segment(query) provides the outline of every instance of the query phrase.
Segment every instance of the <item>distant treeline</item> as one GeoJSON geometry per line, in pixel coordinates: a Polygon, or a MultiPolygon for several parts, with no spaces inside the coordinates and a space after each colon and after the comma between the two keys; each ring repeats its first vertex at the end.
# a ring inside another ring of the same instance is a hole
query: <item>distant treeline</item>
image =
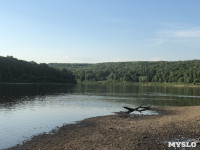
{"type": "Polygon", "coordinates": [[[95,81],[118,82],[149,82],[172,83],[200,83],[200,60],[192,60],[190,61],[183,61],[169,62],[165,61],[153,62],[117,62],[109,63],[87,64],[66,64],[52,63],[48,65],[54,67],[59,68],[66,68],[72,71],[78,81],[82,82],[85,81],[95,81]]]}
{"type": "Polygon", "coordinates": [[[38,64],[34,62],[28,62],[14,58],[11,56],[5,57],[1,57],[0,55],[0,83],[20,83],[18,82],[25,83],[75,83],[76,81],[74,75],[69,71],[65,69],[58,69],[51,67],[50,67],[46,64],[38,64]]]}

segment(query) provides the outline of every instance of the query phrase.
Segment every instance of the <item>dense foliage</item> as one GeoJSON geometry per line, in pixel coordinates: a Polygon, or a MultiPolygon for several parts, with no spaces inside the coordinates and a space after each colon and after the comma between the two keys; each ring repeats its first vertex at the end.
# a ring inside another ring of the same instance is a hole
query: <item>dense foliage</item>
{"type": "Polygon", "coordinates": [[[34,62],[28,62],[16,59],[11,56],[9,57],[10,56],[6,57],[0,57],[0,83],[11,83],[11,82],[15,83],[19,82],[26,83],[24,82],[35,83],[75,83],[75,79],[73,75],[70,71],[68,71],[65,69],[58,69],[50,67],[46,64],[38,64],[34,62]]]}
{"type": "Polygon", "coordinates": [[[96,81],[119,82],[149,82],[172,83],[193,83],[195,84],[200,82],[200,60],[194,60],[190,61],[183,61],[169,62],[165,61],[155,62],[122,62],[110,63],[88,64],[48,64],[53,67],[63,68],[67,68],[73,72],[76,77],[76,79],[82,82],[83,81],[96,81]]]}

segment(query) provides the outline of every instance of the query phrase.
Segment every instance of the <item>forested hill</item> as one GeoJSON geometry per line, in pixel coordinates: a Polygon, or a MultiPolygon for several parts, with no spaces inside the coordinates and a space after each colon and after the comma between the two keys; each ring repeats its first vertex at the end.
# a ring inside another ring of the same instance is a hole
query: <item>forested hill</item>
{"type": "Polygon", "coordinates": [[[1,57],[0,55],[0,83],[47,83],[75,83],[76,81],[74,76],[71,72],[66,70],[67,69],[58,69],[51,67],[50,67],[46,64],[38,64],[34,62],[28,62],[14,58],[11,56],[5,57],[1,57]]]}
{"type": "Polygon", "coordinates": [[[77,80],[82,81],[96,81],[119,82],[147,82],[176,83],[193,83],[195,84],[200,82],[200,60],[193,60],[189,61],[183,61],[169,62],[165,61],[155,62],[117,62],[109,63],[87,64],[48,64],[51,66],[59,68],[67,68],[73,72],[76,77],[77,80]]]}

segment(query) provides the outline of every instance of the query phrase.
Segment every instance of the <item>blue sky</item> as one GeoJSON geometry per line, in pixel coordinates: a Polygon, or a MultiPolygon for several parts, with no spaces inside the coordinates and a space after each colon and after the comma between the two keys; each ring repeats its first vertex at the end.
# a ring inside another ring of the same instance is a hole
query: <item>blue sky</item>
{"type": "Polygon", "coordinates": [[[17,58],[29,61],[33,60],[39,63],[45,62],[46,63],[54,62],[65,63],[92,63],[116,61],[148,61],[167,60],[172,61],[179,60],[200,59],[200,4],[200,0],[166,0],[164,1],[158,0],[70,0],[2,0],[0,2],[0,55],[3,56],[11,55],[17,58]]]}

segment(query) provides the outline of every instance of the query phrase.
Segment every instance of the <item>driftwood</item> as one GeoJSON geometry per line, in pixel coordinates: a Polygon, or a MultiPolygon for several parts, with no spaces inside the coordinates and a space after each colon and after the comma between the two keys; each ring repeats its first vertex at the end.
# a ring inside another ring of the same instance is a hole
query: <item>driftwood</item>
{"type": "Polygon", "coordinates": [[[137,111],[141,113],[143,111],[150,110],[151,109],[150,106],[144,107],[146,106],[140,106],[136,108],[124,107],[122,107],[128,110],[128,111],[124,113],[128,113],[128,114],[134,111],[137,111]]]}
{"type": "Polygon", "coordinates": [[[150,106],[140,106],[136,108],[132,108],[124,106],[123,108],[127,109],[128,111],[115,112],[115,114],[116,114],[120,117],[130,117],[130,113],[134,111],[137,111],[141,113],[143,111],[150,110],[151,109],[150,106]]]}

